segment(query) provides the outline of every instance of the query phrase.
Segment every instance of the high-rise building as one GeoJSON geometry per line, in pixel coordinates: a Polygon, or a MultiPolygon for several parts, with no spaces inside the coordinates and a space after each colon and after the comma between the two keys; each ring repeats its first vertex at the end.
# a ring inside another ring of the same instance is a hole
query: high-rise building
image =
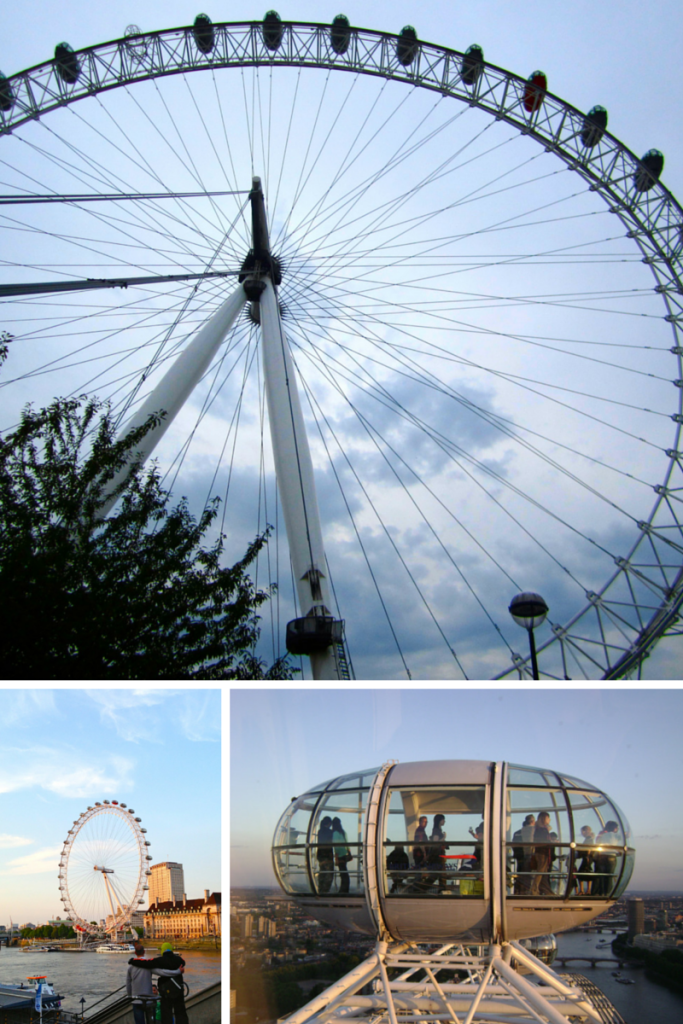
{"type": "Polygon", "coordinates": [[[627,901],[628,940],[632,942],[635,936],[645,933],[644,903],[642,898],[633,897],[627,901]]]}
{"type": "Polygon", "coordinates": [[[174,862],[165,862],[151,866],[151,875],[149,879],[149,900],[150,908],[156,901],[161,902],[171,902],[175,899],[182,900],[184,892],[184,873],[182,864],[174,862]]]}
{"type": "Polygon", "coordinates": [[[253,917],[251,914],[247,914],[242,920],[242,938],[248,938],[252,936],[253,928],[253,917]]]}

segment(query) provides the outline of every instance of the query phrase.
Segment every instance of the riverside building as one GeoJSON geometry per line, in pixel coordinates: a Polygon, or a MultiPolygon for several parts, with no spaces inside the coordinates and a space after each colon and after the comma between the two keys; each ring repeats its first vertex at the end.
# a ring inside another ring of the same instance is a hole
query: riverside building
{"type": "Polygon", "coordinates": [[[221,893],[210,893],[206,889],[203,899],[187,899],[186,894],[172,900],[155,902],[144,914],[144,931],[147,939],[199,939],[221,935],[221,893]]]}

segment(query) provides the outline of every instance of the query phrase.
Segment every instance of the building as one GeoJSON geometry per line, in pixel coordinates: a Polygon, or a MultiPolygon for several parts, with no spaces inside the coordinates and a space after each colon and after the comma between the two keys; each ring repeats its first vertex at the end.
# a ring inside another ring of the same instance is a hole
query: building
{"type": "Polygon", "coordinates": [[[182,899],[185,891],[184,873],[182,864],[174,862],[164,862],[151,866],[151,876],[149,876],[149,903],[150,907],[156,902],[162,903],[172,901],[176,899],[182,899]]]}
{"type": "Polygon", "coordinates": [[[144,913],[144,927],[145,937],[151,939],[196,939],[221,935],[221,893],[210,893],[205,889],[204,899],[187,899],[186,894],[172,900],[157,902],[144,913]]]}
{"type": "Polygon", "coordinates": [[[241,924],[242,932],[242,938],[248,938],[252,936],[253,930],[253,916],[250,914],[248,914],[243,917],[241,924]]]}
{"type": "Polygon", "coordinates": [[[642,898],[635,898],[628,899],[627,906],[628,934],[628,941],[633,942],[636,935],[644,934],[645,928],[644,902],[642,898]]]}

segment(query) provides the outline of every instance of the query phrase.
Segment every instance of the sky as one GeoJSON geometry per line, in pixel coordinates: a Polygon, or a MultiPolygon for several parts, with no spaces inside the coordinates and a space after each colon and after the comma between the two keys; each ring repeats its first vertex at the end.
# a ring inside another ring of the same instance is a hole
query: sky
{"type": "Polygon", "coordinates": [[[494,686],[480,689],[385,688],[369,689],[232,690],[231,697],[231,811],[231,886],[276,886],[269,851],[277,822],[292,800],[324,781],[358,770],[375,768],[389,760],[410,761],[449,759],[502,761],[564,772],[593,784],[614,800],[630,822],[637,861],[630,889],[683,891],[683,867],[680,854],[683,837],[683,798],[680,783],[683,760],[679,742],[683,694],[676,689],[562,690],[499,689],[494,686]]]}
{"type": "Polygon", "coordinates": [[[3,758],[0,767],[0,924],[42,923],[63,914],[58,888],[58,867],[63,844],[73,823],[94,801],[117,800],[133,807],[147,833],[153,864],[169,860],[183,864],[187,898],[203,898],[204,890],[221,891],[221,698],[219,690],[155,689],[18,689],[0,688],[3,758]]]}
{"type": "MultiPolygon", "coordinates": [[[[450,124],[451,107],[417,91],[364,78],[348,95],[317,73],[309,96],[294,75],[266,101],[266,74],[260,104],[283,102],[284,115],[259,121],[249,144],[269,189],[274,233],[287,232],[283,211],[299,188],[314,196],[338,173],[334,159],[369,117],[345,180],[357,182],[407,136],[416,148],[379,185],[379,200],[417,184],[426,169],[440,174],[392,213],[390,238],[376,227],[360,196],[287,242],[286,254],[310,287],[283,293],[292,325],[331,574],[358,679],[487,678],[509,667],[511,651],[526,655],[526,638],[506,614],[514,592],[541,591],[552,611],[537,640],[550,637],[550,622],[565,623],[607,579],[637,536],[635,523],[648,517],[673,439],[676,363],[667,351],[673,340],[647,270],[599,201],[577,186],[553,157],[466,109],[450,124]],[[446,250],[453,261],[475,252],[497,269],[432,279],[444,249],[429,249],[417,288],[396,263],[391,290],[383,288],[386,269],[369,266],[373,234],[398,261],[408,228],[452,188],[460,205],[421,228],[425,251],[439,233],[462,232],[471,248],[446,250]],[[598,262],[555,262],[510,265],[509,254],[523,251],[527,235],[513,230],[473,235],[481,224],[499,224],[515,209],[566,210],[567,219],[547,220],[529,245],[534,253],[587,247],[598,262]],[[314,258],[332,244],[324,233],[334,221],[333,275],[324,294],[314,258]],[[502,417],[544,452],[542,464],[493,426],[502,417]],[[444,161],[464,146],[457,173],[444,161]],[[526,173],[535,175],[533,195],[524,183],[526,173]],[[451,443],[468,454],[455,463],[451,443]],[[401,323],[400,350],[390,325],[401,323]],[[354,335],[347,312],[364,326],[354,335]],[[362,284],[349,287],[357,263],[362,284]],[[565,356],[570,341],[583,358],[565,356]],[[355,216],[365,233],[354,239],[355,216]]],[[[639,156],[654,146],[666,154],[663,181],[675,195],[683,195],[683,147],[678,130],[683,79],[679,56],[683,11],[677,2],[552,2],[413,3],[344,4],[351,24],[392,31],[412,23],[421,39],[462,50],[477,41],[489,62],[522,75],[544,69],[551,91],[584,112],[598,102],[609,110],[609,129],[639,156]]],[[[50,115],[2,140],[1,190],[30,188],[112,192],[125,180],[134,188],[226,186],[228,142],[240,189],[253,169],[240,146],[240,107],[254,80],[216,78],[222,113],[193,76],[194,106],[181,78],[112,92],[50,115]]],[[[285,624],[293,615],[287,546],[275,497],[268,439],[264,448],[257,362],[243,334],[215,374],[185,408],[158,451],[174,499],[187,494],[195,512],[214,493],[223,498],[218,526],[226,533],[226,558],[236,559],[266,522],[277,527],[257,572],[259,586],[277,580],[278,595],[265,610],[262,653],[266,660],[281,652],[285,624]],[[194,439],[180,471],[173,461],[189,433],[194,439]],[[195,419],[212,400],[199,428],[195,419]]],[[[0,307],[0,323],[21,336],[22,317],[36,315],[1,374],[17,384],[3,393],[13,416],[27,400],[42,404],[72,388],[107,394],[93,328],[113,341],[106,385],[117,399],[125,369],[144,368],[150,346],[181,308],[188,291],[129,291],[106,297],[0,307]],[[85,362],[58,375],[34,370],[65,352],[77,335],[85,362]]],[[[192,210],[201,231],[167,211],[149,225],[142,254],[128,220],[104,223],[93,203],[83,212],[41,207],[3,214],[9,257],[1,280],[118,273],[122,265],[203,268],[222,228],[232,221],[235,199],[213,208],[199,199],[192,210]],[[170,242],[154,249],[157,227],[170,242]],[[63,245],[67,229],[81,241],[63,245]]],[[[76,49],[119,37],[131,23],[144,31],[188,24],[198,12],[182,2],[54,5],[30,0],[0,12],[0,68],[5,76],[49,59],[61,39],[76,49]]],[[[681,678],[681,638],[665,639],[644,667],[645,679],[681,678]]],[[[337,11],[303,0],[279,14],[302,21],[328,22],[337,11]]],[[[215,21],[259,18],[265,11],[242,3],[208,13],[215,21]]],[[[204,307],[193,299],[185,319],[189,334],[201,321],[204,307]]],[[[557,660],[547,655],[540,668],[561,676],[557,660]]],[[[205,292],[209,306],[220,296],[213,284],[205,292]]],[[[578,679],[587,662],[568,668],[578,679]]]]}

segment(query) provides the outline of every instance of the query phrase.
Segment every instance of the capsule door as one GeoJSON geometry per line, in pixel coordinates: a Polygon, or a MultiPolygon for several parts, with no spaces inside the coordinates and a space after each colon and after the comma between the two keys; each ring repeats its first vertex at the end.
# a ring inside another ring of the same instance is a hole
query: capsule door
{"type": "Polygon", "coordinates": [[[390,775],[383,796],[377,856],[380,902],[385,923],[392,936],[398,940],[490,942],[491,934],[491,908],[489,888],[490,839],[489,832],[491,790],[488,783],[414,785],[390,775]]]}

